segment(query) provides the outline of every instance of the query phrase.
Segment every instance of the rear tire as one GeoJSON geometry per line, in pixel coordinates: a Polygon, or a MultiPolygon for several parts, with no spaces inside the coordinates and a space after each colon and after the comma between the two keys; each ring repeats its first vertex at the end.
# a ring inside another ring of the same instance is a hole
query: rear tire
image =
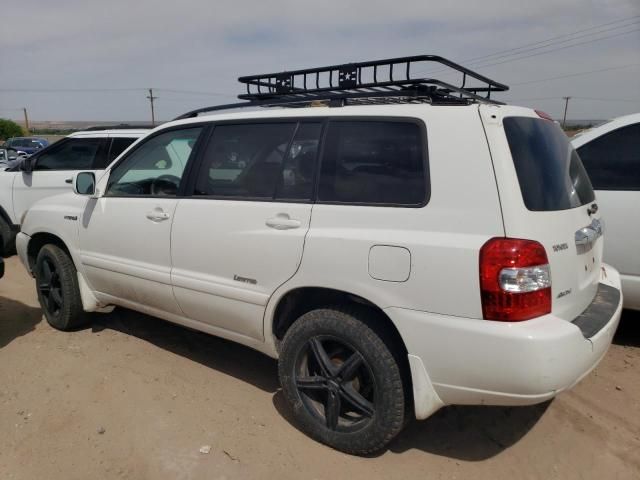
{"type": "Polygon", "coordinates": [[[9,224],[0,216],[0,255],[4,257],[8,257],[14,255],[16,252],[15,239],[16,235],[12,230],[9,224]]]}
{"type": "Polygon", "coordinates": [[[46,244],[38,254],[35,267],[36,286],[39,300],[48,323],[58,330],[67,331],[76,329],[87,322],[87,314],[83,311],[76,268],[68,254],[58,246],[51,244],[46,244]]]}
{"type": "Polygon", "coordinates": [[[405,423],[405,395],[401,371],[392,350],[379,335],[364,322],[366,311],[354,310],[338,307],[313,310],[300,317],[287,332],[283,341],[279,363],[279,375],[284,394],[292,409],[294,418],[300,429],[314,439],[343,452],[358,455],[367,455],[382,449],[401,431],[405,423]]]}

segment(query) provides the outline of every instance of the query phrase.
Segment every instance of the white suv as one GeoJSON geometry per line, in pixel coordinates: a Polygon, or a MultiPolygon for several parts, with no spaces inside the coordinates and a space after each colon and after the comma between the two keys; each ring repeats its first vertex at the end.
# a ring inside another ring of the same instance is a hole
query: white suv
{"type": "Polygon", "coordinates": [[[626,308],[640,310],[640,213],[637,209],[640,205],[640,113],[620,117],[579,134],[572,139],[572,144],[577,151],[589,175],[595,189],[598,203],[605,217],[608,237],[604,253],[605,259],[620,271],[625,304],[626,308]]]}
{"type": "Polygon", "coordinates": [[[73,174],[80,170],[92,170],[99,173],[136,140],[148,132],[149,128],[125,128],[111,129],[96,127],[89,130],[74,133],[45,148],[14,166],[0,165],[0,255],[8,256],[15,253],[15,234],[19,231],[22,218],[30,206],[39,200],[66,191],[70,191],[73,174]]]}
{"type": "MultiPolygon", "coordinates": [[[[99,180],[91,172],[76,175],[75,194],[65,194],[37,204],[29,211],[17,243],[22,262],[35,275],[39,298],[49,324],[61,330],[76,328],[92,312],[123,306],[238,342],[278,359],[281,385],[299,427],[315,439],[348,453],[365,454],[383,448],[412,416],[422,420],[447,404],[527,405],[542,402],[571,387],[593,369],[607,352],[622,309],[619,274],[601,262],[604,239],[591,185],[577,155],[557,125],[530,109],[494,104],[476,94],[501,87],[494,82],[486,89],[471,90],[426,80],[376,80],[384,89],[366,87],[364,71],[329,91],[302,85],[292,71],[265,93],[250,94],[249,105],[286,105],[300,107],[188,117],[159,127],[113,163],[99,180]]],[[[273,84],[267,75],[240,79],[250,86],[273,84]]],[[[346,69],[372,67],[369,63],[331,67],[334,80],[346,69]]],[[[413,64],[414,60],[447,62],[439,57],[415,57],[386,62],[413,64]]]]}

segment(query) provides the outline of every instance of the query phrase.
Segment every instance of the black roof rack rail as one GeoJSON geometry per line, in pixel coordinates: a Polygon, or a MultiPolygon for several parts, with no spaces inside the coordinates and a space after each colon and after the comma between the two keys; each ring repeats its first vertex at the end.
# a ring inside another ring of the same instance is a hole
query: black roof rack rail
{"type": "Polygon", "coordinates": [[[201,113],[237,108],[267,106],[308,106],[316,102],[328,102],[330,106],[402,103],[464,104],[476,102],[501,104],[491,98],[491,93],[506,91],[510,88],[442,57],[433,55],[420,55],[364,62],[343,64],[314,68],[240,77],[238,81],[246,85],[246,93],[237,96],[245,102],[201,108],[182,115],[176,119],[192,118],[201,113]],[[434,78],[420,76],[419,67],[437,64],[461,75],[461,81],[456,85],[434,78]]]}
{"type": "Polygon", "coordinates": [[[93,131],[110,130],[133,129],[152,129],[156,127],[148,124],[137,125],[125,124],[117,124],[115,125],[104,125],[100,126],[100,125],[88,127],[80,130],[81,131],[93,131]]]}

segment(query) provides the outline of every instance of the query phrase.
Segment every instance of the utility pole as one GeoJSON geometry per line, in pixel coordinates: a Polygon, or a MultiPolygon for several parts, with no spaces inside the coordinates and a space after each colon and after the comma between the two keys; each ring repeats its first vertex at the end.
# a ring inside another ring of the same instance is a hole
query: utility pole
{"type": "Polygon", "coordinates": [[[152,126],[156,127],[155,126],[155,119],[154,102],[158,97],[154,96],[153,93],[153,89],[149,87],[149,94],[146,98],[150,101],[151,112],[152,126]]]}
{"type": "Polygon", "coordinates": [[[26,132],[28,136],[30,133],[30,128],[27,110],[26,108],[23,108],[24,117],[26,132]]]}
{"type": "Polygon", "coordinates": [[[566,120],[568,105],[569,99],[572,97],[567,96],[562,98],[565,100],[565,106],[563,120],[562,124],[562,128],[564,129],[566,124],[566,120]]]}

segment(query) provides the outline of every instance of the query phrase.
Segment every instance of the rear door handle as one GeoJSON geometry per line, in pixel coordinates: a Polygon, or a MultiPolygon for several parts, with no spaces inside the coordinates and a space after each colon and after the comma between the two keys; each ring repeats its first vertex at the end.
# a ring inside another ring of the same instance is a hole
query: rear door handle
{"type": "Polygon", "coordinates": [[[153,210],[146,213],[146,218],[152,221],[157,222],[168,220],[170,217],[169,213],[164,212],[163,210],[158,208],[153,210]]]}
{"type": "Polygon", "coordinates": [[[65,180],[65,183],[68,184],[72,184],[73,180],[72,178],[69,178],[65,180]]]}
{"type": "Polygon", "coordinates": [[[277,230],[286,230],[298,228],[301,226],[301,222],[295,219],[291,219],[289,215],[285,213],[279,213],[274,217],[267,219],[265,223],[268,227],[273,228],[277,230]]]}

